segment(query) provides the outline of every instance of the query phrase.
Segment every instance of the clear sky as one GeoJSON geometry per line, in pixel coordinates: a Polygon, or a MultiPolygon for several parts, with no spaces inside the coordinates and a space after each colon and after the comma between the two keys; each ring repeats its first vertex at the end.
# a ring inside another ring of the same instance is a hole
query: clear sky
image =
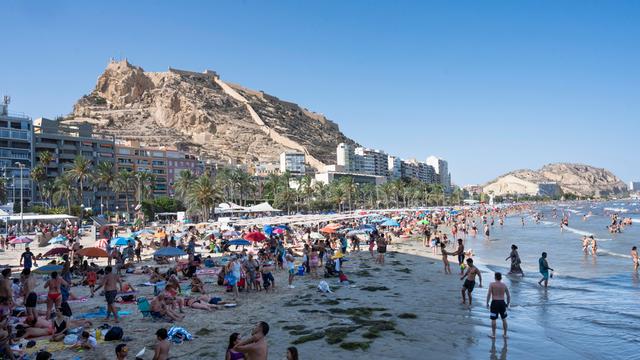
{"type": "Polygon", "coordinates": [[[515,168],[537,168],[549,162],[581,162],[610,169],[625,181],[640,180],[638,140],[640,125],[640,1],[632,1],[372,1],[73,1],[29,1],[7,0],[1,6],[0,94],[12,95],[11,110],[35,117],[68,114],[77,99],[90,91],[110,58],[125,58],[149,71],[165,71],[169,66],[199,71],[212,68],[225,80],[267,92],[322,113],[339,124],[344,133],[365,146],[382,149],[393,155],[423,160],[432,153],[447,159],[455,184],[482,183],[515,168]]]}

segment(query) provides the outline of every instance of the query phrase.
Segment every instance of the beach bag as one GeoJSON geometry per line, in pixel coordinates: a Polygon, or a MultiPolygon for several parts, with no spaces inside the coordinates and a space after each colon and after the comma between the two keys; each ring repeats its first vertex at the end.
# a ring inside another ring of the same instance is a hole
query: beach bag
{"type": "Polygon", "coordinates": [[[322,282],[321,280],[318,286],[318,290],[324,293],[330,293],[332,292],[327,282],[323,280],[322,282]]]}
{"type": "Polygon", "coordinates": [[[77,343],[78,337],[78,336],[74,334],[70,334],[65,336],[63,341],[64,345],[73,345],[77,343]]]}
{"type": "Polygon", "coordinates": [[[121,340],[123,336],[123,330],[121,327],[115,326],[111,328],[110,328],[106,334],[105,333],[104,340],[106,341],[110,341],[121,340]]]}
{"type": "Polygon", "coordinates": [[[181,343],[184,341],[191,341],[193,337],[190,333],[183,328],[181,327],[172,326],[168,331],[167,333],[168,337],[169,340],[175,343],[181,343]]]}

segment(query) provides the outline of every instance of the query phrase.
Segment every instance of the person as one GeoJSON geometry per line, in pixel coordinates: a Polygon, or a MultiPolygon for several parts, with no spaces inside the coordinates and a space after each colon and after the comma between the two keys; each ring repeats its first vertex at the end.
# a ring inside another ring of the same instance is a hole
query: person
{"type": "Polygon", "coordinates": [[[83,331],[77,342],[72,347],[72,349],[81,349],[90,350],[95,349],[96,345],[97,347],[97,342],[95,338],[91,336],[89,332],[85,331],[83,331]]]}
{"type": "Polygon", "coordinates": [[[592,255],[595,256],[597,255],[597,242],[595,238],[591,237],[591,243],[592,255]]]}
{"type": "Polygon", "coordinates": [[[24,252],[21,254],[20,261],[20,266],[23,266],[25,270],[26,269],[31,269],[33,265],[37,266],[34,261],[35,257],[33,253],[31,252],[29,247],[26,247],[24,252]]]}
{"type": "Polygon", "coordinates": [[[52,335],[50,340],[54,342],[58,341],[62,341],[67,334],[68,327],[64,315],[62,311],[57,311],[56,316],[52,323],[54,329],[54,333],[52,335]]]}
{"type": "Polygon", "coordinates": [[[288,271],[288,286],[290,289],[294,289],[293,281],[295,277],[295,261],[290,248],[289,251],[285,256],[286,264],[288,271]]]}
{"type": "Polygon", "coordinates": [[[272,271],[274,270],[274,266],[273,261],[268,258],[268,255],[265,255],[264,261],[261,261],[259,271],[262,275],[262,283],[265,290],[267,293],[271,288],[271,291],[275,291],[275,280],[272,271]]]}
{"type": "Polygon", "coordinates": [[[631,255],[634,265],[634,271],[638,271],[639,264],[639,260],[637,248],[636,246],[633,246],[631,251],[631,255]]]}
{"type": "Polygon", "coordinates": [[[116,359],[119,360],[124,360],[127,358],[128,350],[127,344],[123,343],[117,345],[115,349],[116,359]]]}
{"type": "Polygon", "coordinates": [[[446,245],[443,243],[440,244],[441,248],[442,259],[444,267],[444,273],[447,274],[451,274],[451,270],[450,265],[448,259],[448,253],[446,250],[446,245]]]}
{"type": "Polygon", "coordinates": [[[457,254],[459,269],[460,267],[460,275],[463,275],[464,271],[465,248],[464,246],[463,239],[459,238],[458,241],[458,246],[455,252],[452,253],[448,255],[451,255],[456,256],[457,254]]]}
{"type": "Polygon", "coordinates": [[[587,255],[589,250],[589,239],[586,235],[585,237],[584,235],[582,243],[582,248],[585,255],[587,255]]]}
{"type": "Polygon", "coordinates": [[[204,282],[203,282],[195,273],[191,279],[191,292],[195,292],[205,294],[204,282]]]}
{"type": "Polygon", "coordinates": [[[227,266],[227,272],[226,270],[228,285],[232,287],[232,290],[234,294],[234,299],[236,299],[239,295],[238,283],[241,278],[241,263],[237,260],[235,256],[232,256],[230,261],[227,266]]]}
{"type": "Polygon", "coordinates": [[[37,318],[37,314],[36,309],[38,299],[37,294],[35,291],[36,286],[36,282],[35,277],[31,275],[31,270],[25,268],[22,272],[21,277],[22,289],[22,293],[24,297],[23,301],[26,309],[26,316],[30,316],[33,318],[37,318]]]}
{"type": "Polygon", "coordinates": [[[161,328],[156,331],[156,337],[157,341],[154,353],[153,360],[165,360],[169,359],[170,343],[167,339],[168,339],[168,334],[167,329],[161,328]]]}
{"type": "Polygon", "coordinates": [[[138,263],[142,261],[141,255],[143,246],[142,241],[138,238],[136,242],[135,255],[136,259],[138,263]]]}
{"type": "Polygon", "coordinates": [[[55,271],[51,273],[50,279],[44,284],[44,288],[48,288],[47,301],[47,315],[49,315],[54,305],[56,309],[60,309],[62,299],[61,296],[61,286],[68,285],[66,281],[59,277],[57,272],[55,271]]]}
{"type": "Polygon", "coordinates": [[[158,319],[162,319],[166,318],[173,321],[177,321],[182,319],[182,317],[174,311],[169,308],[166,304],[165,294],[162,292],[155,296],[150,303],[151,309],[150,313],[152,317],[158,319]]]}
{"type": "Polygon", "coordinates": [[[211,311],[215,310],[219,308],[217,305],[208,303],[211,299],[210,297],[205,295],[193,297],[184,297],[184,306],[190,307],[194,309],[198,309],[202,310],[211,311]]]}
{"type": "Polygon", "coordinates": [[[244,360],[245,358],[244,354],[241,352],[235,351],[233,348],[239,343],[240,339],[240,334],[236,332],[235,332],[230,335],[227,350],[225,356],[225,360],[244,360]]]}
{"type": "Polygon", "coordinates": [[[465,280],[462,287],[461,291],[462,297],[462,304],[466,304],[466,294],[468,294],[469,302],[469,306],[473,305],[472,304],[472,296],[471,294],[475,286],[475,278],[477,274],[479,281],[479,287],[482,288],[482,278],[481,273],[478,268],[473,265],[473,259],[470,258],[466,260],[467,262],[467,268],[466,273],[459,280],[465,280]]]}
{"type": "Polygon", "coordinates": [[[12,333],[11,328],[9,324],[9,317],[4,313],[0,313],[0,355],[5,359],[9,359],[13,360],[15,358],[12,351],[11,347],[12,333]]]}
{"type": "Polygon", "coordinates": [[[490,284],[487,294],[486,304],[490,311],[490,317],[492,324],[492,334],[491,338],[495,339],[496,335],[496,321],[499,315],[502,320],[503,328],[503,337],[507,339],[507,309],[509,306],[511,298],[509,290],[505,284],[501,282],[502,278],[502,274],[499,271],[494,274],[495,281],[490,284]],[[506,296],[506,303],[505,300],[505,294],[506,296]]]}
{"type": "Polygon", "coordinates": [[[542,279],[537,283],[541,286],[543,281],[545,289],[548,285],[548,281],[550,276],[549,270],[554,271],[553,269],[549,267],[547,259],[547,253],[543,252],[541,256],[541,258],[539,258],[539,272],[543,275],[542,279]]]}
{"type": "Polygon", "coordinates": [[[312,246],[311,248],[309,264],[310,270],[310,272],[313,278],[318,278],[317,268],[319,264],[319,257],[318,250],[316,246],[312,246]]]}
{"type": "Polygon", "coordinates": [[[517,251],[518,247],[514,244],[512,244],[511,247],[511,251],[510,255],[504,260],[511,260],[511,264],[509,273],[507,274],[520,274],[524,276],[523,270],[521,268],[521,260],[517,251]]]}
{"type": "Polygon", "coordinates": [[[287,348],[286,359],[289,360],[299,360],[299,357],[297,348],[292,346],[292,347],[287,348]]]}
{"type": "Polygon", "coordinates": [[[263,321],[259,321],[252,331],[252,336],[245,340],[238,342],[233,348],[234,350],[245,354],[248,359],[255,360],[266,360],[268,355],[268,346],[266,341],[266,337],[269,331],[269,325],[263,321]]]}
{"type": "Polygon", "coordinates": [[[86,282],[90,290],[90,297],[94,297],[95,290],[95,286],[97,282],[97,272],[92,269],[85,273],[86,282]]]}
{"type": "Polygon", "coordinates": [[[118,286],[120,287],[120,291],[122,291],[122,283],[120,278],[117,274],[113,273],[111,265],[110,266],[105,267],[105,275],[102,277],[101,282],[95,290],[96,291],[103,287],[105,288],[104,294],[107,305],[107,312],[105,320],[109,319],[111,313],[113,313],[116,324],[119,322],[118,317],[117,310],[114,304],[118,290],[118,286]]]}
{"type": "Polygon", "coordinates": [[[377,248],[378,256],[375,262],[384,265],[385,255],[385,254],[387,250],[387,245],[386,240],[384,236],[379,236],[377,240],[377,248]]]}

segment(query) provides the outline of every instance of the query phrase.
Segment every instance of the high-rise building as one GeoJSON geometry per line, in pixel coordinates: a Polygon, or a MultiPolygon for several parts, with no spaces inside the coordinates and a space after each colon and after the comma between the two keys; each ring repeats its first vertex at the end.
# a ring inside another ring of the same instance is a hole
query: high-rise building
{"type": "MultiPolygon", "coordinates": [[[[47,152],[51,153],[53,160],[47,164],[43,164],[47,178],[52,181],[57,177],[62,175],[72,167],[76,157],[81,156],[90,161],[93,168],[101,162],[115,162],[115,140],[113,135],[102,133],[95,133],[90,124],[70,125],[62,124],[58,121],[44,118],[39,118],[34,121],[34,133],[35,141],[34,145],[35,163],[39,163],[40,154],[47,152]]],[[[114,193],[104,188],[95,188],[87,184],[83,190],[83,198],[78,202],[86,207],[90,207],[96,213],[106,210],[112,210],[116,207],[114,193]]],[[[36,202],[43,202],[44,200],[38,192],[40,188],[36,187],[36,202]]]]}
{"type": "Polygon", "coordinates": [[[169,195],[173,196],[175,194],[174,185],[175,181],[179,178],[181,172],[185,170],[191,172],[194,176],[198,176],[204,173],[204,163],[198,159],[195,155],[185,153],[181,151],[171,149],[167,149],[165,153],[167,158],[167,179],[169,187],[169,195]]]}
{"type": "Polygon", "coordinates": [[[388,172],[388,155],[383,151],[359,147],[355,149],[356,160],[356,164],[359,156],[362,160],[362,168],[355,170],[370,175],[381,176],[387,176],[388,172]]]}
{"type": "Polygon", "coordinates": [[[355,154],[353,146],[343,143],[339,143],[336,150],[337,161],[337,165],[344,167],[345,171],[355,171],[356,167],[355,154]]]}
{"type": "Polygon", "coordinates": [[[301,152],[285,151],[280,154],[280,172],[283,173],[288,171],[291,175],[300,176],[305,174],[305,154],[301,152]]]}
{"type": "Polygon", "coordinates": [[[402,161],[399,157],[393,156],[389,155],[391,156],[388,156],[388,178],[392,180],[396,180],[401,178],[402,176],[402,161]]]}
{"type": "Polygon", "coordinates": [[[633,181],[629,183],[629,190],[631,191],[640,192],[640,181],[633,181]]]}
{"type": "Polygon", "coordinates": [[[14,203],[19,203],[22,194],[23,203],[26,204],[32,200],[32,183],[30,179],[30,171],[33,165],[33,138],[32,119],[23,114],[9,113],[8,108],[10,98],[6,95],[3,102],[0,106],[0,169],[2,170],[1,174],[7,182],[6,188],[7,192],[7,198],[14,203]]]}
{"type": "Polygon", "coordinates": [[[448,170],[448,162],[435,156],[428,156],[426,163],[434,168],[435,172],[437,176],[437,183],[442,184],[445,192],[451,192],[451,187],[450,174],[448,170]]]}

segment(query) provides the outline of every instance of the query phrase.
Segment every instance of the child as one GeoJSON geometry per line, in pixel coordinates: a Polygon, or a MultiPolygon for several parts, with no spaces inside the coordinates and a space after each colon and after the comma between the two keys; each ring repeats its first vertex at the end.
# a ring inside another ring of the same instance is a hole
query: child
{"type": "Polygon", "coordinates": [[[448,253],[446,250],[446,245],[443,243],[441,243],[440,246],[441,247],[442,259],[444,266],[444,270],[445,274],[451,274],[451,272],[450,265],[448,259],[448,253]]]}
{"type": "Polygon", "coordinates": [[[155,360],[165,360],[169,358],[170,343],[167,339],[168,337],[168,333],[166,329],[162,328],[156,331],[156,335],[157,341],[153,358],[155,360]]]}
{"type": "Polygon", "coordinates": [[[83,349],[90,350],[94,349],[97,345],[97,341],[94,337],[90,336],[89,332],[85,331],[83,331],[81,335],[78,339],[77,343],[72,346],[73,349],[83,349]]]}
{"type": "Polygon", "coordinates": [[[262,274],[263,285],[266,292],[268,292],[271,286],[272,291],[275,290],[275,285],[274,278],[272,272],[275,268],[273,262],[267,256],[260,266],[260,270],[259,270],[262,274]]]}
{"type": "Polygon", "coordinates": [[[349,285],[350,283],[350,282],[345,274],[341,271],[339,273],[339,282],[344,285],[349,285]]]}
{"type": "Polygon", "coordinates": [[[94,293],[95,287],[97,280],[97,274],[95,271],[91,270],[86,273],[86,281],[91,293],[90,297],[94,297],[94,293]]]}
{"type": "Polygon", "coordinates": [[[287,253],[285,257],[287,269],[288,269],[288,280],[289,286],[287,286],[291,289],[295,288],[296,287],[292,284],[295,276],[295,261],[290,249],[289,248],[289,253],[287,253]]]}

